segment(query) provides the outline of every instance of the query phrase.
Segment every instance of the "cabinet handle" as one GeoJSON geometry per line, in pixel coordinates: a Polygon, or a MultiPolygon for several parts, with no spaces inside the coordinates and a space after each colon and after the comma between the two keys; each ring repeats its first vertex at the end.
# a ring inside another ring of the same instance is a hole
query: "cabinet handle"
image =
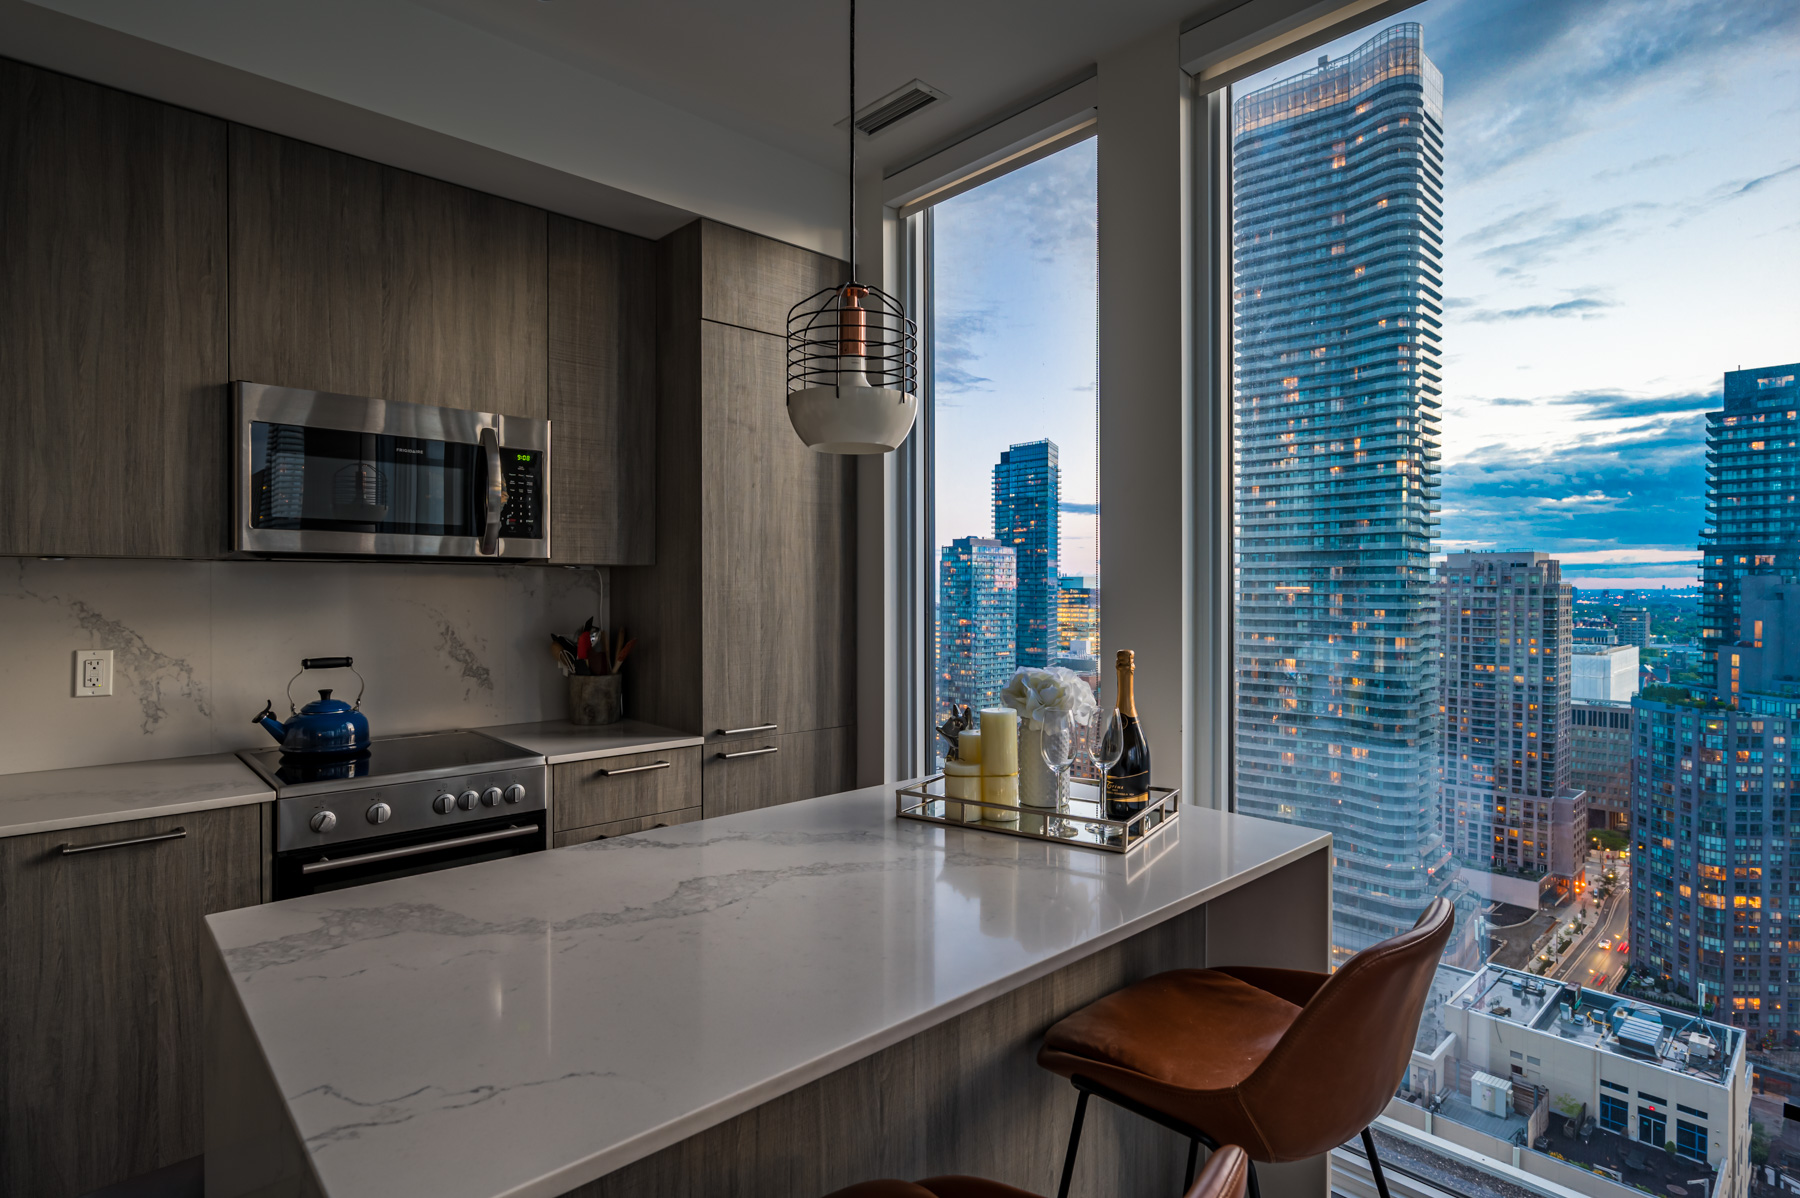
{"type": "Polygon", "coordinates": [[[479,429],[478,441],[486,459],[487,477],[484,495],[484,525],[479,541],[478,552],[483,555],[495,555],[498,551],[503,508],[508,499],[503,477],[499,443],[496,430],[490,426],[479,429]]]}
{"type": "Polygon", "coordinates": [[[71,855],[123,847],[186,838],[185,828],[179,827],[169,832],[159,834],[80,846],[65,843],[59,846],[61,855],[71,855]]]}
{"type": "Polygon", "coordinates": [[[717,756],[721,759],[732,759],[774,753],[779,751],[779,746],[769,746],[764,748],[728,753],[721,752],[717,756]]]}
{"type": "Polygon", "coordinates": [[[732,729],[719,729],[716,735],[728,736],[767,731],[774,731],[778,729],[778,724],[771,723],[749,727],[732,729]]]}
{"type": "Polygon", "coordinates": [[[671,768],[671,762],[660,760],[653,763],[630,767],[607,769],[600,769],[596,771],[597,776],[608,777],[671,768]]]}

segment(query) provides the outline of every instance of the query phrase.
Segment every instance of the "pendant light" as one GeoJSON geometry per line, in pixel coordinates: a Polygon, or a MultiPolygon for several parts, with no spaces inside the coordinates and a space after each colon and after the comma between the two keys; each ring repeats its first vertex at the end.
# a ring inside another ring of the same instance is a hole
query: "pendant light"
{"type": "Polygon", "coordinates": [[[796,433],[815,452],[839,454],[874,454],[894,451],[908,436],[917,414],[917,330],[898,300],[876,288],[856,281],[858,238],[856,204],[855,0],[849,0],[850,160],[850,281],[823,289],[792,307],[788,320],[787,410],[796,433]]]}

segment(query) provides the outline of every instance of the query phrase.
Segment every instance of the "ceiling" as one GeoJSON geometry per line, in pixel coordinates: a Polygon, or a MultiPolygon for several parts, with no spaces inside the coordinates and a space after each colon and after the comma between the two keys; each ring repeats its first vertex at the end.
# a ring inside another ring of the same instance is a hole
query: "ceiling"
{"type": "MultiPolygon", "coordinates": [[[[845,171],[846,133],[838,125],[849,111],[846,65],[849,0],[785,0],[781,4],[734,0],[414,0],[419,4],[835,170],[845,171]]],[[[918,0],[905,4],[862,3],[858,9],[858,108],[918,77],[949,97],[869,138],[858,138],[865,159],[890,168],[905,164],[1006,109],[1055,89],[1096,62],[1103,53],[1186,17],[1202,6],[1200,0],[1012,0],[918,0]]]]}

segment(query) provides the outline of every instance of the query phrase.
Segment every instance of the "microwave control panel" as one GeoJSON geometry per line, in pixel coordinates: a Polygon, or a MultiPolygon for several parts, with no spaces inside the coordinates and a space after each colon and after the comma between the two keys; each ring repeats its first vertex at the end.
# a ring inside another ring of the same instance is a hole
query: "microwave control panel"
{"type": "Polygon", "coordinates": [[[503,448],[501,452],[503,477],[508,499],[502,510],[502,536],[532,540],[544,537],[543,520],[543,467],[545,452],[538,450],[520,450],[503,448]]]}

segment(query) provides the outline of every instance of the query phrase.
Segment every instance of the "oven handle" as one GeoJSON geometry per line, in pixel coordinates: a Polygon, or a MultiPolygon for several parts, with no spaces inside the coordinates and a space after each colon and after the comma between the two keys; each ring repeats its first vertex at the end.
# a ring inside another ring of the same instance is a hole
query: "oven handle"
{"type": "Polygon", "coordinates": [[[478,440],[486,458],[487,474],[484,503],[485,524],[479,541],[479,552],[484,555],[494,555],[498,552],[502,510],[508,499],[503,477],[500,449],[496,431],[491,425],[479,429],[478,440]]]}
{"type": "Polygon", "coordinates": [[[521,836],[542,833],[542,829],[535,826],[512,826],[507,829],[423,844],[373,852],[346,858],[324,859],[301,866],[301,875],[306,875],[351,867],[357,865],[418,855],[453,848],[468,846],[521,836]]]}

